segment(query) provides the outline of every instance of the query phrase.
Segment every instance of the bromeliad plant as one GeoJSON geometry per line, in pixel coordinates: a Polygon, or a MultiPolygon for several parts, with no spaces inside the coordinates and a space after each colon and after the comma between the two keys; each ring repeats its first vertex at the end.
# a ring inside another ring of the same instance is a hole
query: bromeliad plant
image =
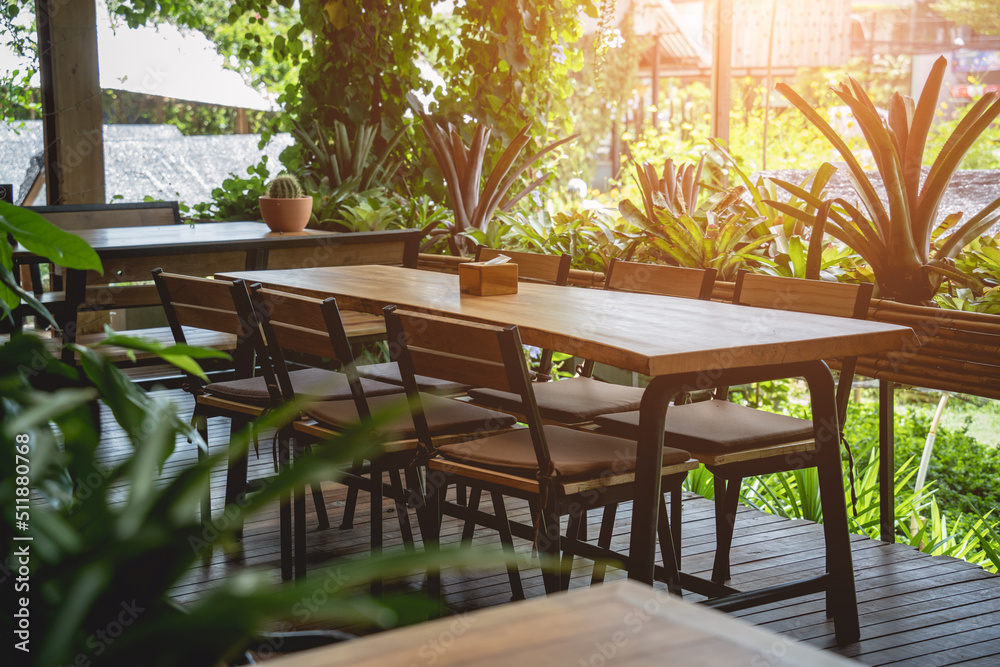
{"type": "MultiPolygon", "coordinates": [[[[952,259],[972,240],[1000,221],[999,198],[959,225],[964,213],[952,212],[938,219],[943,196],[964,155],[1000,112],[1000,93],[989,92],[972,106],[950,135],[921,185],[923,156],[947,62],[942,56],[935,63],[917,103],[897,93],[890,98],[887,121],[883,121],[868,95],[853,78],[833,92],[850,107],[871,151],[886,192],[888,208],[846,143],[822,116],[785,83],[775,87],[819,129],[845,160],[851,182],[861,201],[861,208],[837,197],[825,231],[850,246],[870,264],[881,296],[909,303],[924,303],[933,298],[945,276],[964,283],[969,279],[955,268],[952,259]]],[[[776,183],[817,207],[821,203],[816,196],[781,180],[776,183]]],[[[772,205],[811,225],[812,216],[775,201],[772,205]]]]}
{"type": "Polygon", "coordinates": [[[647,162],[636,166],[636,181],[642,193],[644,209],[647,219],[653,220],[657,218],[656,209],[668,209],[675,217],[683,214],[694,215],[697,209],[699,194],[702,187],[700,180],[705,158],[703,154],[696,164],[675,164],[672,158],[665,159],[662,178],[658,176],[654,166],[647,162]]]}
{"type": "Polygon", "coordinates": [[[687,267],[716,269],[720,280],[733,280],[738,269],[748,263],[755,264],[761,260],[761,251],[774,236],[764,223],[766,219],[743,201],[744,187],[722,189],[700,182],[704,161],[703,155],[696,164],[675,164],[672,159],[665,159],[662,178],[651,164],[636,165],[636,181],[642,193],[644,211],[639,209],[628,198],[619,203],[619,210],[624,218],[637,232],[621,232],[629,240],[625,254],[626,259],[647,256],[652,259],[687,267]],[[714,193],[705,197],[702,192],[714,193]]]}
{"type": "Polygon", "coordinates": [[[497,211],[509,212],[519,201],[548,178],[547,174],[533,180],[515,194],[509,194],[520,177],[543,156],[577,137],[575,135],[550,143],[515,167],[518,157],[532,139],[528,133],[531,124],[525,125],[501,153],[484,184],[482,179],[491,129],[480,122],[476,127],[471,144],[467,147],[456,129],[450,124],[442,125],[424,111],[420,102],[413,97],[411,104],[421,116],[423,122],[421,126],[445,180],[454,214],[454,221],[442,220],[440,228],[425,230],[433,237],[447,235],[450,251],[457,256],[474,248],[473,240],[461,233],[471,229],[485,230],[497,211]]]}
{"type": "Polygon", "coordinates": [[[776,236],[768,230],[761,217],[757,217],[745,206],[738,205],[745,189],[740,186],[713,194],[692,212],[685,206],[677,213],[665,206],[654,206],[654,218],[650,219],[627,198],[619,203],[619,209],[624,219],[638,231],[633,234],[622,232],[632,239],[626,250],[625,259],[648,257],[650,259],[687,267],[717,269],[719,280],[733,280],[738,270],[746,264],[757,264],[761,258],[760,250],[776,236]]]}

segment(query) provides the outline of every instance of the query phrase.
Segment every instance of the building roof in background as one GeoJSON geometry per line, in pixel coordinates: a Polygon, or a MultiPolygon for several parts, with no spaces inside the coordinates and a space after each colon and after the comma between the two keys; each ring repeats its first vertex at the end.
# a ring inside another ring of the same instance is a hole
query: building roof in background
{"type": "MultiPolygon", "coordinates": [[[[279,171],[278,155],[294,141],[288,133],[275,135],[263,151],[257,148],[260,136],[255,134],[237,135],[183,136],[176,127],[168,125],[104,125],[104,145],[106,196],[109,203],[115,195],[122,195],[123,201],[141,201],[147,196],[164,200],[178,200],[189,205],[211,201],[211,191],[220,185],[232,172],[245,177],[247,167],[257,164],[265,154],[273,172],[279,171]]],[[[42,163],[43,140],[41,121],[25,121],[20,128],[0,124],[0,183],[13,183],[16,203],[22,202],[42,163]]],[[[44,187],[34,203],[39,205],[45,203],[44,187]]]]}

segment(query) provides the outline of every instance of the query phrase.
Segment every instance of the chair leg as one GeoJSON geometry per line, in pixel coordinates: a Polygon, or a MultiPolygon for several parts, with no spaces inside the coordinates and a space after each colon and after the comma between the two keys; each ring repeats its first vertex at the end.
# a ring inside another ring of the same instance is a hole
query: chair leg
{"type": "Polygon", "coordinates": [[[680,583],[679,567],[675,555],[677,549],[675,547],[669,519],[667,515],[665,500],[661,494],[657,516],[657,534],[660,544],[662,561],[666,572],[668,591],[678,596],[682,596],[682,589],[680,583]]]}
{"type": "MultiPolygon", "coordinates": [[[[469,489],[466,502],[458,504],[464,504],[472,511],[478,510],[481,500],[481,489],[475,487],[469,489]]],[[[463,526],[462,539],[462,546],[470,546],[473,538],[476,525],[475,521],[471,518],[466,520],[463,526]]]]}
{"type": "MultiPolygon", "coordinates": [[[[356,510],[359,489],[353,485],[348,487],[343,516],[339,529],[344,530],[353,528],[353,523],[356,510]]],[[[363,462],[359,460],[354,460],[354,469],[360,469],[363,462]]]]}
{"type": "MultiPolygon", "coordinates": [[[[293,549],[294,557],[294,576],[296,580],[304,579],[306,572],[306,512],[305,489],[303,485],[294,488],[294,514],[293,525],[294,545],[293,549]]],[[[296,464],[295,459],[299,458],[300,451],[295,444],[295,440],[289,437],[285,447],[289,449],[296,447],[293,457],[292,465],[296,464]]]]}
{"type": "MultiPolygon", "coordinates": [[[[601,525],[598,540],[598,546],[602,549],[609,550],[611,546],[618,505],[614,503],[605,506],[603,512],[601,525]]],[[[604,581],[606,569],[606,562],[599,560],[594,563],[591,585],[601,583],[604,581]]]]}
{"type": "Polygon", "coordinates": [[[456,504],[463,506],[466,506],[468,502],[468,488],[465,484],[461,483],[456,483],[456,504]]]}
{"type": "MultiPolygon", "coordinates": [[[[580,535],[586,516],[586,512],[582,510],[571,514],[568,519],[566,535],[567,541],[576,541],[580,539],[580,535]]],[[[571,551],[563,551],[561,563],[560,586],[560,590],[568,590],[573,567],[574,557],[571,551]]]]}
{"type": "Polygon", "coordinates": [[[400,530],[402,540],[406,551],[414,551],[414,541],[411,524],[408,511],[405,500],[405,493],[398,469],[392,469],[388,471],[393,492],[398,523],[400,530]]]}
{"type": "Polygon", "coordinates": [[[404,471],[404,477],[407,488],[403,490],[406,495],[406,506],[415,510],[419,529],[422,537],[426,533],[423,489],[420,472],[417,468],[408,466],[404,471]]]}
{"type": "Polygon", "coordinates": [[[328,529],[330,525],[321,484],[320,482],[312,482],[311,487],[313,501],[318,521],[318,530],[328,529]]]}
{"type": "Polygon", "coordinates": [[[742,477],[734,477],[727,480],[716,474],[715,478],[716,496],[716,535],[717,545],[713,567],[712,580],[717,583],[723,583],[731,578],[730,555],[739,500],[739,493],[742,481],[742,477]],[[720,488],[722,493],[720,498],[720,488]]]}
{"type": "Polygon", "coordinates": [[[553,571],[553,568],[559,569],[561,551],[560,528],[560,517],[555,506],[555,499],[550,499],[542,509],[541,516],[541,525],[535,528],[538,538],[537,545],[541,562],[544,588],[547,594],[558,592],[562,590],[562,577],[560,571],[553,571]]]}
{"type": "Polygon", "coordinates": [[[440,489],[433,476],[433,471],[428,470],[425,481],[425,493],[424,506],[426,531],[423,542],[430,563],[427,570],[427,591],[429,596],[433,598],[440,598],[442,593],[441,584],[440,568],[437,564],[437,557],[440,547],[439,543],[442,518],[442,498],[447,492],[447,483],[442,479],[440,489]]]}
{"type": "MultiPolygon", "coordinates": [[[[240,502],[246,490],[247,482],[249,453],[245,450],[235,455],[231,454],[228,461],[225,497],[225,506],[240,502]]],[[[231,419],[231,438],[245,427],[245,422],[238,419],[231,419]]],[[[242,518],[235,527],[235,534],[237,539],[242,539],[243,533],[242,518]]]]}
{"type": "MultiPolygon", "coordinates": [[[[202,464],[207,454],[208,443],[207,422],[207,418],[201,413],[200,406],[196,403],[191,419],[191,423],[198,433],[200,438],[205,444],[205,448],[198,447],[198,461],[202,464]]],[[[211,474],[209,474],[209,482],[201,502],[200,517],[203,524],[206,524],[211,521],[211,474]]]]}
{"type": "Polygon", "coordinates": [[[312,496],[318,521],[318,530],[328,529],[330,525],[324,497],[320,482],[313,482],[311,485],[312,496]]]}
{"type": "Polygon", "coordinates": [[[502,493],[494,491],[491,495],[494,513],[497,519],[502,548],[508,560],[507,569],[512,595],[511,601],[524,600],[523,588],[516,560],[516,555],[513,544],[513,539],[502,493]]]}
{"type": "MultiPolygon", "coordinates": [[[[371,518],[370,529],[370,539],[371,557],[376,558],[381,554],[383,545],[383,471],[377,460],[372,460],[371,465],[371,471],[370,514],[371,518]]],[[[382,578],[374,578],[369,586],[372,597],[380,598],[382,593],[382,578]]]]}
{"type": "Polygon", "coordinates": [[[679,570],[682,564],[681,556],[682,534],[682,492],[681,485],[683,481],[683,476],[670,488],[671,500],[671,512],[670,517],[675,553],[675,559],[679,570]]]}
{"type": "MultiPolygon", "coordinates": [[[[286,581],[291,580],[293,575],[292,556],[292,534],[293,530],[292,521],[291,494],[287,491],[282,491],[280,495],[279,508],[280,540],[280,558],[282,579],[286,581]]],[[[288,442],[279,440],[279,447],[278,451],[279,465],[282,470],[287,469],[289,462],[288,442]]],[[[243,477],[245,486],[245,473],[243,477]]]]}

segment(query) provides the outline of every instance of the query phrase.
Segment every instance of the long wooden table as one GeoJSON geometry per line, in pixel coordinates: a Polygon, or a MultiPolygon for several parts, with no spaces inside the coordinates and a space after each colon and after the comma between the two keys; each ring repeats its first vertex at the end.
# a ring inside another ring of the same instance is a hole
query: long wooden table
{"type": "MultiPolygon", "coordinates": [[[[815,450],[800,455],[840,471],[840,454],[833,377],[823,360],[896,349],[916,340],[911,328],[874,322],[653,295],[520,283],[518,294],[490,297],[460,295],[457,276],[381,266],[365,266],[276,271],[231,272],[220,276],[321,298],[335,296],[341,308],[378,313],[387,304],[482,322],[517,324],[525,344],[554,349],[654,377],[642,398],[630,549],[627,564],[630,577],[648,583],[653,582],[663,429],[668,403],[678,392],[789,377],[805,377],[810,389],[816,442],[815,450]]],[[[826,575],[743,594],[727,589],[725,598],[712,604],[730,610],[824,590],[836,621],[838,639],[845,643],[858,638],[857,611],[842,476],[820,475],[825,531],[830,558],[826,575]]],[[[682,581],[688,589],[701,584],[688,577],[682,581]]]]}
{"type": "Polygon", "coordinates": [[[578,667],[609,665],[648,666],[697,664],[712,667],[767,665],[774,667],[845,667],[856,664],[833,653],[821,651],[706,608],[684,602],[660,591],[627,580],[467,613],[304,652],[274,660],[273,667],[383,667],[391,665],[562,665],[578,667]]]}
{"type": "MultiPolygon", "coordinates": [[[[104,267],[103,275],[94,271],[66,270],[64,304],[58,309],[57,322],[64,333],[64,343],[75,342],[77,309],[82,305],[100,309],[160,303],[152,285],[117,287],[138,282],[149,283],[152,269],[159,267],[169,272],[205,276],[218,271],[297,268],[337,263],[344,264],[394,262],[415,268],[421,235],[419,230],[393,230],[377,232],[342,233],[308,229],[297,233],[276,233],[260,222],[215,222],[193,224],[89,229],[73,231],[96,251],[104,267]]],[[[42,259],[23,248],[15,247],[13,257],[15,263],[29,263],[42,259]]]]}

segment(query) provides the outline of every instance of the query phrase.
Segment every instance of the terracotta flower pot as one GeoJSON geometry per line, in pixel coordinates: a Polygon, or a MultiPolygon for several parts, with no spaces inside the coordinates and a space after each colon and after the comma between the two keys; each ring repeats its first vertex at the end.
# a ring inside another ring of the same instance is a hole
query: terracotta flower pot
{"type": "Polygon", "coordinates": [[[275,232],[300,232],[307,226],[312,210],[313,199],[310,195],[294,199],[273,198],[261,195],[259,202],[262,218],[271,230],[275,232]]]}

